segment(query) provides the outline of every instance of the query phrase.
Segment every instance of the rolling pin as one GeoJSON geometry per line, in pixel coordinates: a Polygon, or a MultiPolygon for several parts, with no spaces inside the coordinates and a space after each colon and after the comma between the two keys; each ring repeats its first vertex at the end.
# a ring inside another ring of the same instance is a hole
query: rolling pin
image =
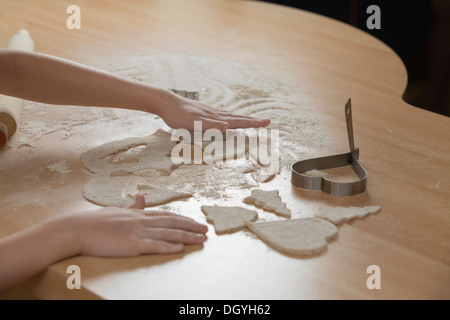
{"type": "MultiPolygon", "coordinates": [[[[16,132],[18,125],[23,102],[24,100],[0,94],[0,150],[5,146],[8,139],[16,132]]],[[[9,40],[8,48],[17,50],[34,51],[34,43],[27,30],[22,29],[9,40]]]]}

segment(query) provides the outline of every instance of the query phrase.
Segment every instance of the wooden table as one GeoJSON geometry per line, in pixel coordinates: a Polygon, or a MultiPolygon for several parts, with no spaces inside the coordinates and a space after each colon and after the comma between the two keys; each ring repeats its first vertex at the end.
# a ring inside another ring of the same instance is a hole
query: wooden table
{"type": "MultiPolygon", "coordinates": [[[[147,55],[177,53],[233,60],[253,67],[298,86],[299,104],[312,108],[326,120],[326,131],[333,143],[328,154],[347,151],[342,107],[350,96],[354,107],[354,126],[356,142],[361,149],[361,160],[369,173],[367,192],[357,196],[339,198],[316,192],[300,191],[281,179],[275,179],[271,186],[278,188],[286,201],[297,212],[307,213],[317,205],[350,206],[381,205],[382,212],[339,226],[339,239],[330,243],[327,253],[313,258],[301,259],[281,254],[243,232],[218,237],[211,226],[204,247],[189,247],[183,255],[147,256],[129,259],[104,259],[79,256],[57,263],[25,284],[32,293],[43,299],[101,298],[106,299],[411,299],[449,299],[450,295],[450,119],[406,104],[401,98],[407,83],[407,73],[401,61],[391,49],[373,37],[348,25],[307,12],[255,1],[175,1],[77,1],[82,13],[81,30],[68,30],[66,9],[73,1],[1,0],[0,5],[0,43],[5,45],[10,37],[22,28],[28,29],[36,43],[36,50],[101,68],[112,62],[142,53],[147,55]],[[83,290],[68,290],[66,268],[73,264],[81,266],[83,290]],[[375,264],[381,269],[381,290],[368,290],[366,268],[375,264]]],[[[4,236],[66,211],[98,208],[82,198],[82,187],[90,177],[80,163],[80,153],[91,147],[113,139],[143,133],[142,129],[112,128],[100,122],[84,131],[74,127],[70,138],[59,131],[41,138],[33,148],[25,146],[16,150],[8,149],[0,152],[1,183],[0,214],[0,235],[4,236]],[[73,172],[64,176],[44,169],[51,161],[63,161],[73,172]]],[[[198,201],[182,202],[184,213],[204,222],[198,201]]],[[[60,121],[69,114],[66,108],[53,106],[47,109],[48,121],[60,121]]],[[[23,121],[35,121],[39,115],[28,107],[29,114],[22,114],[23,121]]]]}

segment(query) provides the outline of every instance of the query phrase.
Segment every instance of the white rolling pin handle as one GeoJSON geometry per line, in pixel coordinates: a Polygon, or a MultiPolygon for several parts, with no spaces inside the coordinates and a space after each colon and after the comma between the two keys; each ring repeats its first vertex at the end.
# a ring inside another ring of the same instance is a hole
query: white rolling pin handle
{"type": "Polygon", "coordinates": [[[8,44],[8,48],[12,49],[30,51],[34,51],[34,43],[28,31],[24,29],[22,29],[16,34],[11,38],[8,44]]]}
{"type": "MultiPolygon", "coordinates": [[[[19,120],[23,102],[21,99],[3,95],[0,94],[0,149],[4,147],[8,139],[16,132],[19,120]]],[[[30,36],[29,31],[22,29],[9,40],[8,48],[11,49],[29,51],[34,51],[34,43],[30,36]]]]}

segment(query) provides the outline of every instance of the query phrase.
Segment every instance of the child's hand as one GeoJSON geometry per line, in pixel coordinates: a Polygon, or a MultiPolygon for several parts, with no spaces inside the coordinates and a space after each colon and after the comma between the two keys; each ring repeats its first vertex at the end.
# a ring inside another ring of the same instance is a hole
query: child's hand
{"type": "Polygon", "coordinates": [[[106,207],[96,211],[73,214],[73,223],[75,233],[79,233],[79,254],[100,257],[129,257],[147,254],[165,254],[181,252],[185,244],[202,244],[206,239],[205,234],[208,228],[189,218],[162,211],[144,211],[145,201],[144,197],[138,196],[134,204],[127,208],[106,207]]]}
{"type": "Polygon", "coordinates": [[[261,119],[248,116],[232,114],[221,110],[210,107],[197,101],[184,98],[172,92],[168,92],[166,99],[166,107],[161,109],[160,115],[167,125],[175,129],[183,128],[194,132],[194,121],[202,121],[202,130],[204,131],[208,129],[214,128],[224,132],[228,129],[259,127],[265,127],[269,125],[270,121],[269,119],[261,119]]]}
{"type": "Polygon", "coordinates": [[[20,283],[42,271],[50,265],[58,261],[79,254],[101,257],[130,257],[147,254],[165,254],[181,252],[185,244],[202,244],[206,239],[207,227],[196,222],[189,218],[162,211],[144,211],[145,199],[139,195],[133,205],[127,208],[106,207],[99,210],[59,215],[18,232],[12,235],[0,238],[0,293],[20,283]]]}

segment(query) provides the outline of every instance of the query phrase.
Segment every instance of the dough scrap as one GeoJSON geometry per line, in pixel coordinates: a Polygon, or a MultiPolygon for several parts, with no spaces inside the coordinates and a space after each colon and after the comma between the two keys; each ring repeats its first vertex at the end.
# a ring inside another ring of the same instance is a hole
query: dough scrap
{"type": "Polygon", "coordinates": [[[160,129],[151,135],[140,138],[129,138],[104,144],[89,150],[85,152],[81,155],[81,159],[84,166],[94,173],[103,172],[122,171],[130,171],[135,172],[141,170],[154,169],[167,172],[171,171],[175,165],[170,156],[172,150],[178,142],[171,140],[171,135],[160,129]],[[120,154],[126,152],[130,149],[143,146],[136,158],[137,161],[130,163],[120,163],[120,161],[110,161],[111,157],[118,157],[120,160],[120,154]]]}
{"type": "Polygon", "coordinates": [[[212,139],[205,139],[205,133],[200,133],[202,138],[206,140],[193,140],[199,138],[195,135],[199,133],[190,132],[190,141],[184,142],[177,130],[175,130],[173,134],[173,138],[177,138],[181,141],[172,152],[172,156],[175,161],[179,163],[183,162],[189,164],[193,163],[198,164],[204,163],[209,164],[215,163],[219,164],[223,163],[227,160],[242,159],[245,157],[248,150],[248,144],[246,141],[247,136],[244,132],[236,130],[228,130],[226,134],[215,135],[212,139]]]}
{"type": "Polygon", "coordinates": [[[307,256],[320,254],[327,249],[327,241],[338,237],[338,230],[335,225],[325,220],[316,218],[301,218],[279,221],[274,221],[257,223],[249,222],[244,222],[246,226],[262,240],[275,249],[284,253],[300,256],[307,256]]]}
{"type": "Polygon", "coordinates": [[[131,205],[135,200],[129,195],[136,194],[138,185],[148,183],[144,178],[135,176],[116,176],[112,177],[109,175],[101,175],[99,174],[92,177],[84,186],[83,194],[86,199],[99,205],[106,206],[111,206],[122,207],[131,205]]]}
{"type": "Polygon", "coordinates": [[[284,217],[291,218],[291,211],[287,208],[285,203],[283,203],[278,190],[272,190],[268,191],[256,189],[251,192],[251,195],[245,198],[243,203],[253,204],[257,207],[259,207],[264,210],[274,212],[284,217]]]}
{"type": "Polygon", "coordinates": [[[349,221],[356,218],[362,218],[366,216],[371,213],[376,213],[382,208],[379,206],[367,206],[365,207],[321,207],[315,215],[316,217],[325,219],[335,224],[339,224],[343,222],[349,221]]]}
{"type": "Polygon", "coordinates": [[[245,227],[244,221],[256,221],[258,215],[256,211],[244,208],[238,207],[214,206],[202,206],[201,209],[203,213],[207,216],[207,221],[214,224],[216,233],[219,234],[225,233],[229,233],[241,230],[245,227]]]}
{"type": "Polygon", "coordinates": [[[103,175],[97,174],[90,179],[84,186],[83,194],[86,199],[102,206],[111,206],[122,207],[132,205],[135,197],[138,193],[144,195],[146,199],[146,206],[153,206],[165,203],[171,201],[192,196],[188,193],[174,191],[167,188],[150,186],[145,178],[137,176],[112,176],[105,174],[103,175]]]}
{"type": "Polygon", "coordinates": [[[193,195],[190,193],[175,191],[162,187],[151,186],[147,184],[138,186],[138,192],[134,195],[134,197],[138,194],[142,194],[146,200],[146,206],[154,206],[166,203],[172,201],[190,197],[193,195]]]}

